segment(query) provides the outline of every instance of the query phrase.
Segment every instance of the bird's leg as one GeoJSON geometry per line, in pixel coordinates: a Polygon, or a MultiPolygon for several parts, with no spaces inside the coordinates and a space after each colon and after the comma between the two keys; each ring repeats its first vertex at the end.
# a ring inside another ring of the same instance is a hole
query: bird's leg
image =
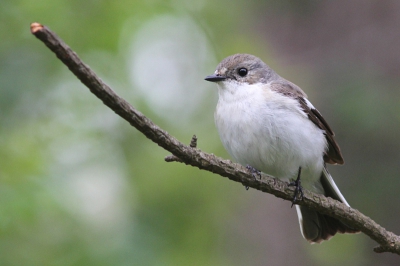
{"type": "MultiPolygon", "coordinates": [[[[261,172],[255,168],[250,165],[247,164],[246,167],[247,170],[250,171],[250,172],[255,180],[257,180],[257,175],[261,181],[261,172]]],[[[247,190],[250,188],[247,186],[245,186],[246,190],[247,190]]]]}
{"type": "Polygon", "coordinates": [[[300,165],[298,172],[298,174],[297,179],[289,183],[289,186],[295,186],[294,196],[292,200],[292,208],[296,201],[303,199],[303,188],[302,188],[300,179],[301,173],[301,167],[300,165]],[[301,196],[298,198],[299,194],[301,196]]]}

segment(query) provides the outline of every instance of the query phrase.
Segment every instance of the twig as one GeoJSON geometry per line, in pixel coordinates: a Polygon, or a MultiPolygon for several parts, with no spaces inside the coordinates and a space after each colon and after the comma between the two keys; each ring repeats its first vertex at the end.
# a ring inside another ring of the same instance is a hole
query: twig
{"type": "MultiPolygon", "coordinates": [[[[167,162],[182,162],[180,163],[184,162],[178,157],[172,154],[167,156],[163,159],[167,162]]],[[[189,146],[192,148],[196,148],[197,146],[197,136],[195,135],[194,134],[192,138],[189,146]]]]}
{"type": "MultiPolygon", "coordinates": [[[[288,187],[288,184],[265,174],[259,179],[255,179],[243,166],[233,163],[228,160],[224,160],[211,154],[205,153],[196,148],[196,142],[197,138],[194,136],[190,146],[186,146],[153,123],[153,122],[131,106],[129,103],[120,97],[107,85],[85,64],[80,60],[76,53],[71,50],[60,38],[46,27],[38,23],[31,23],[31,32],[47,46],[70,70],[85,85],[107,106],[141,132],[148,138],[173,154],[172,157],[166,161],[177,161],[203,169],[220,175],[234,181],[239,182],[246,186],[268,193],[275,195],[277,197],[290,201],[293,196],[293,188],[288,187]]],[[[304,199],[297,204],[306,206],[319,212],[341,220],[350,226],[361,231],[377,242],[380,245],[373,250],[376,252],[392,252],[400,255],[400,237],[386,230],[371,219],[358,211],[330,198],[304,190],[304,199]]]]}

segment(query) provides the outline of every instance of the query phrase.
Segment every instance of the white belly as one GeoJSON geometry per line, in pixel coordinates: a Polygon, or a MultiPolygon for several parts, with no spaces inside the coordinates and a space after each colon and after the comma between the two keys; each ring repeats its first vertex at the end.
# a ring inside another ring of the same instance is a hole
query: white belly
{"type": "Polygon", "coordinates": [[[323,153],[327,145],[325,137],[320,129],[309,120],[295,100],[281,95],[275,92],[263,90],[254,85],[250,85],[239,93],[232,93],[219,87],[220,96],[215,114],[215,121],[222,143],[231,156],[242,165],[250,165],[263,172],[281,179],[295,178],[299,168],[302,167],[302,179],[304,187],[315,190],[311,187],[320,176],[323,166],[323,153]]]}

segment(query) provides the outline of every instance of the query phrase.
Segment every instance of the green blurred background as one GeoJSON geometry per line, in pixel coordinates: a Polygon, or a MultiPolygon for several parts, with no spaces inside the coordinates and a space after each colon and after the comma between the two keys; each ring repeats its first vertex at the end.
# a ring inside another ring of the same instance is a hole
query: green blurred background
{"type": "Polygon", "coordinates": [[[30,22],[39,22],[48,26],[66,42],[119,94],[168,132],[187,144],[196,133],[199,149],[229,159],[221,144],[213,122],[213,114],[217,98],[216,86],[203,80],[224,57],[236,53],[250,53],[259,56],[282,76],[301,86],[335,131],[346,162],[344,166],[328,168],[350,204],[394,233],[400,234],[399,176],[400,172],[400,33],[400,1],[242,1],[236,0],[206,1],[160,0],[142,1],[0,0],[0,265],[400,265],[400,257],[390,254],[376,254],[371,250],[377,244],[364,235],[340,235],[320,245],[310,245],[301,237],[296,214],[288,202],[252,189],[246,191],[242,185],[179,163],[166,163],[163,159],[168,153],[149,141],[95,98],[40,41],[29,33],[30,22]]]}

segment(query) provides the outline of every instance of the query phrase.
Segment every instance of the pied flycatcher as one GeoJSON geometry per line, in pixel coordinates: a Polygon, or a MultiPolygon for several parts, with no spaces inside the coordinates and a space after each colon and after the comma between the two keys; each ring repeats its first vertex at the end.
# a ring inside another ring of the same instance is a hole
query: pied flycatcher
{"type": "MultiPolygon", "coordinates": [[[[215,113],[215,123],[224,147],[233,158],[242,165],[247,165],[277,178],[286,180],[294,178],[301,173],[301,181],[303,187],[316,193],[320,193],[340,201],[349,206],[325,167],[325,163],[336,164],[344,164],[340,149],[334,138],[334,133],[319,112],[307,99],[306,94],[296,85],[282,78],[260,59],[252,55],[246,54],[235,54],[222,60],[213,75],[207,76],[205,80],[217,83],[219,98],[215,113]]],[[[302,206],[296,205],[302,236],[311,243],[319,243],[330,238],[337,233],[354,233],[359,232],[338,220],[302,206]]]]}

